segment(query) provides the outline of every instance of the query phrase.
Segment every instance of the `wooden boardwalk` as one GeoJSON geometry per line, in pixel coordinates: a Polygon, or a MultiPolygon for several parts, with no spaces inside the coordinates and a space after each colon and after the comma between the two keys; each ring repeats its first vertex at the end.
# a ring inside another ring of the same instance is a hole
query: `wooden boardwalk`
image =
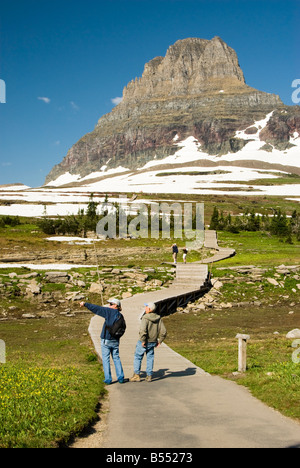
{"type": "Polygon", "coordinates": [[[216,231],[210,231],[206,230],[205,232],[205,236],[204,247],[216,250],[218,252],[211,257],[207,259],[201,261],[201,263],[209,264],[213,263],[218,262],[227,258],[233,257],[236,253],[234,249],[227,248],[223,248],[219,247],[217,238],[217,234],[216,231]]]}
{"type": "MultiPolygon", "coordinates": [[[[155,352],[155,363],[153,381],[149,384],[143,380],[139,383],[112,384],[108,387],[110,408],[108,414],[107,427],[94,434],[90,438],[78,439],[73,448],[255,448],[300,447],[300,425],[276,412],[257,400],[244,388],[224,379],[211,376],[163,343],[155,352]]],[[[133,374],[133,360],[140,322],[138,318],[146,302],[156,302],[162,313],[172,312],[178,304],[192,299],[199,294],[206,294],[208,265],[196,264],[178,264],[176,279],[170,288],[134,296],[121,302],[128,326],[120,345],[120,354],[126,378],[133,374]]],[[[100,332],[104,320],[95,315],[91,320],[89,330],[97,353],[101,358],[100,332]]],[[[216,236],[211,233],[206,237],[207,247],[216,249],[216,236]]],[[[224,259],[226,255],[234,255],[231,249],[218,249],[224,259]]],[[[142,367],[142,378],[144,377],[145,361],[142,367]]]]}
{"type": "MultiPolygon", "coordinates": [[[[186,307],[188,303],[194,302],[208,292],[211,287],[207,264],[200,262],[192,263],[178,263],[176,266],[176,278],[171,286],[157,291],[135,295],[131,298],[122,301],[123,309],[127,310],[129,308],[134,309],[137,314],[132,322],[133,314],[126,316],[127,325],[126,338],[132,331],[137,338],[138,334],[139,321],[137,319],[143,308],[144,302],[154,302],[157,307],[157,312],[163,317],[175,313],[178,307],[186,307]]],[[[90,324],[89,331],[97,353],[101,359],[100,335],[102,326],[102,319],[98,317],[93,317],[90,324]]],[[[220,250],[217,244],[217,236],[215,231],[206,231],[205,240],[207,247],[220,250]]],[[[222,249],[219,256],[217,262],[235,254],[231,249],[222,249]]],[[[211,263],[210,258],[202,262],[211,263]]]]}

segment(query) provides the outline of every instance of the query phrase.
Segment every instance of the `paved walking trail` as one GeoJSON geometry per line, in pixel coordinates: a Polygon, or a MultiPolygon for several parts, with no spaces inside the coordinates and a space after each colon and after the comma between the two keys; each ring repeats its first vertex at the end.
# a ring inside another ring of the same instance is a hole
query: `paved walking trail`
{"type": "MultiPolygon", "coordinates": [[[[253,397],[247,389],[234,383],[209,374],[172,350],[164,344],[156,350],[153,381],[149,383],[144,380],[139,383],[127,383],[121,385],[117,381],[108,387],[109,395],[109,408],[105,432],[94,433],[91,437],[77,441],[73,447],[132,448],[270,448],[300,447],[300,425],[268,407],[253,397]]],[[[138,335],[139,325],[138,318],[146,301],[156,301],[195,290],[195,284],[186,285],[179,281],[168,289],[134,296],[121,302],[127,323],[127,331],[121,341],[120,352],[126,378],[132,377],[133,369],[133,357],[138,335]]],[[[103,323],[102,317],[94,316],[91,321],[89,331],[97,352],[101,354],[99,334],[103,323]]],[[[210,233],[207,238],[207,244],[211,249],[216,240],[216,233],[210,233]]],[[[233,251],[225,251],[222,258],[233,255],[233,251]]],[[[141,371],[145,370],[145,359],[141,371]]]]}

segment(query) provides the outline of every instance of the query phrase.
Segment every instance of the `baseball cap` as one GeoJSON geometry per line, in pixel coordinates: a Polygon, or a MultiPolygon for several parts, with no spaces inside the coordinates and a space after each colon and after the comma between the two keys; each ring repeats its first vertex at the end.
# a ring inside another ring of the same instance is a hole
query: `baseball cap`
{"type": "Polygon", "coordinates": [[[120,300],[119,300],[115,298],[111,298],[108,300],[108,304],[114,304],[118,306],[119,307],[121,307],[121,303],[120,300]]]}
{"type": "Polygon", "coordinates": [[[156,308],[156,304],[152,302],[150,302],[143,305],[145,305],[145,306],[150,308],[151,311],[154,311],[156,308]]]}

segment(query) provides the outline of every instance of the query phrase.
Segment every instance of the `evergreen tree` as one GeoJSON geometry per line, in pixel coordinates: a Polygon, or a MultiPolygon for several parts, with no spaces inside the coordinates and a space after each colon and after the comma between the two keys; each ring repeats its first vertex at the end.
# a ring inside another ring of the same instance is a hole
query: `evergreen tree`
{"type": "Polygon", "coordinates": [[[248,218],[247,231],[259,231],[260,229],[260,219],[259,215],[256,215],[254,210],[253,210],[248,218]]]}
{"type": "Polygon", "coordinates": [[[210,229],[213,230],[217,230],[219,227],[219,211],[216,206],[214,208],[210,223],[210,229]]]}
{"type": "Polygon", "coordinates": [[[282,213],[280,209],[279,210],[275,212],[274,216],[271,223],[270,228],[271,233],[278,236],[279,237],[283,238],[289,236],[290,232],[290,226],[287,218],[285,213],[282,213]]]}

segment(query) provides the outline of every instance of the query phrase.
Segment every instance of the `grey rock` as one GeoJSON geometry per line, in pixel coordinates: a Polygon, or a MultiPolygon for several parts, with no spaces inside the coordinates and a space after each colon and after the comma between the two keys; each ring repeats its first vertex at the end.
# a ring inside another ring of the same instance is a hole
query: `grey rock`
{"type": "Polygon", "coordinates": [[[286,338],[291,339],[300,339],[300,329],[295,329],[291,331],[286,335],[286,338]]]}
{"type": "Polygon", "coordinates": [[[69,274],[66,272],[62,272],[58,271],[58,272],[53,271],[50,272],[46,272],[45,274],[45,278],[47,282],[52,283],[68,283],[70,278],[69,274]]]}

